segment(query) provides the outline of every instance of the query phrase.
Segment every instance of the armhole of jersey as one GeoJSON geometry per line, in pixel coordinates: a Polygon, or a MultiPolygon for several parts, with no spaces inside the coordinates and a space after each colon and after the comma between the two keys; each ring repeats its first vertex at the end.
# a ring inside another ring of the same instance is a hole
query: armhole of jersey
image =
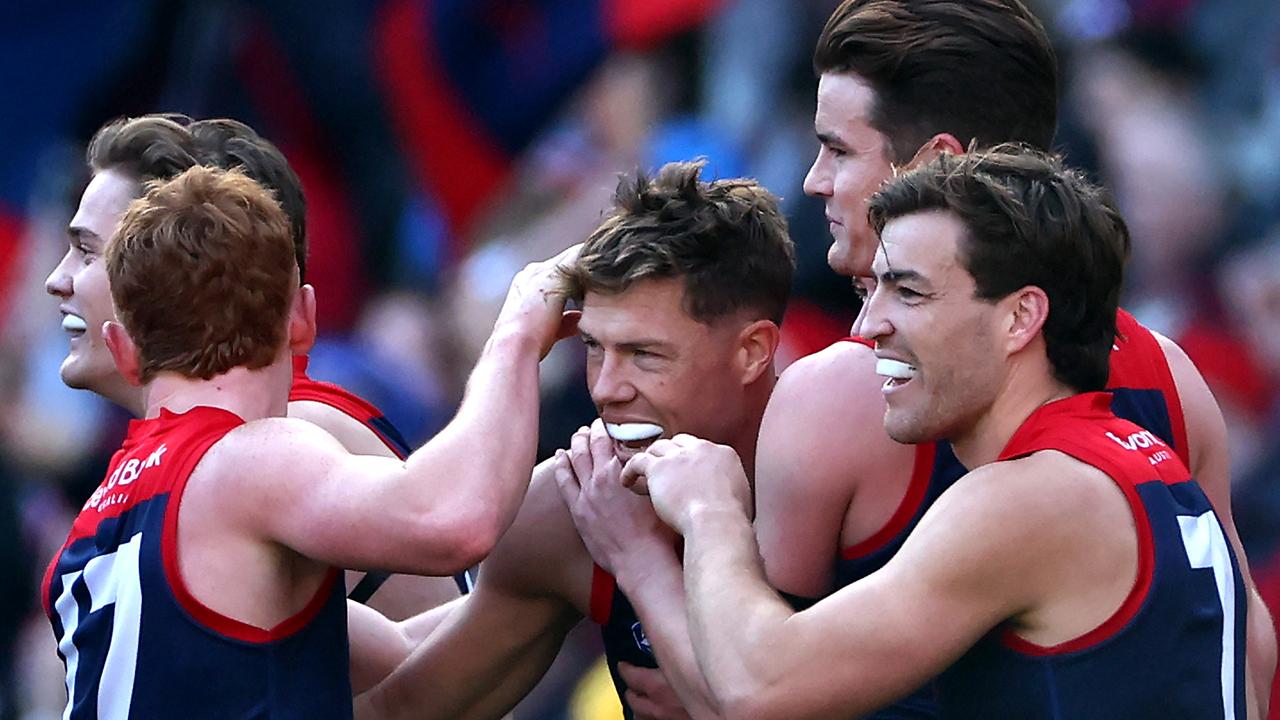
{"type": "Polygon", "coordinates": [[[918,511],[926,495],[933,472],[936,455],[936,443],[923,443],[915,446],[915,451],[912,474],[907,490],[895,511],[884,526],[867,539],[843,549],[840,556],[845,560],[855,560],[869,555],[887,544],[899,533],[907,527],[918,511]]]}
{"type": "Polygon", "coordinates": [[[315,594],[303,609],[269,629],[260,628],[226,616],[206,606],[192,595],[181,575],[178,560],[178,517],[181,503],[190,474],[213,445],[226,434],[222,433],[202,440],[188,451],[180,467],[180,479],[170,491],[170,498],[165,513],[161,544],[162,566],[171,592],[178,606],[197,624],[231,639],[253,643],[266,643],[285,638],[306,626],[322,609],[335,582],[339,582],[340,572],[337,568],[330,568],[315,594]]]}
{"type": "Polygon", "coordinates": [[[593,563],[593,574],[591,586],[589,607],[590,617],[596,623],[602,625],[607,623],[611,614],[613,596],[616,588],[615,578],[598,565],[593,563]]]}
{"type": "Polygon", "coordinates": [[[862,345],[874,350],[875,344],[872,340],[859,336],[849,336],[851,337],[842,338],[840,342],[848,342],[862,345]]]}
{"type": "Polygon", "coordinates": [[[1000,635],[1001,642],[1011,650],[1028,656],[1050,656],[1078,652],[1096,646],[1121,632],[1138,614],[1146,600],[1151,588],[1155,563],[1155,550],[1150,520],[1134,485],[1117,480],[1121,467],[1073,442],[1063,440],[1053,448],[1104,472],[1124,494],[1135,523],[1138,543],[1138,565],[1133,587],[1115,612],[1099,625],[1077,637],[1051,646],[1040,645],[1024,639],[1009,628],[1000,635]]]}
{"type": "Polygon", "coordinates": [[[409,453],[408,445],[399,432],[385,417],[377,407],[339,386],[314,380],[307,377],[305,385],[299,386],[296,382],[289,396],[289,402],[313,402],[330,407],[352,418],[368,429],[390,450],[401,460],[406,459],[409,453]]]}
{"type": "Polygon", "coordinates": [[[1142,345],[1148,349],[1145,354],[1149,359],[1151,372],[1155,375],[1153,379],[1164,398],[1169,418],[1175,452],[1187,467],[1191,468],[1191,463],[1187,429],[1180,396],[1164,349],[1151,330],[1142,325],[1131,315],[1121,309],[1117,315],[1117,336],[1129,342],[1142,345]]]}

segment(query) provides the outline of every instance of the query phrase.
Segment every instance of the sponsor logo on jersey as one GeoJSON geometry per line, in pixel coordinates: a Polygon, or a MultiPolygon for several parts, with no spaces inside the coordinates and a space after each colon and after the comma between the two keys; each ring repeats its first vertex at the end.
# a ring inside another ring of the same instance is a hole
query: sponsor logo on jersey
{"type": "Polygon", "coordinates": [[[1168,447],[1165,443],[1152,433],[1146,430],[1133,433],[1124,438],[1119,437],[1110,431],[1106,432],[1106,436],[1126,450],[1131,451],[1156,447],[1168,447]]]}
{"type": "Polygon", "coordinates": [[[632,634],[638,648],[648,654],[653,655],[652,649],[641,623],[637,621],[631,625],[632,634]]]}
{"type": "Polygon", "coordinates": [[[109,507],[128,501],[128,492],[120,492],[107,496],[118,488],[125,488],[137,480],[143,471],[160,465],[167,448],[163,443],[144,459],[133,457],[119,464],[105,482],[96,489],[85,505],[84,509],[95,508],[102,511],[109,507]]]}

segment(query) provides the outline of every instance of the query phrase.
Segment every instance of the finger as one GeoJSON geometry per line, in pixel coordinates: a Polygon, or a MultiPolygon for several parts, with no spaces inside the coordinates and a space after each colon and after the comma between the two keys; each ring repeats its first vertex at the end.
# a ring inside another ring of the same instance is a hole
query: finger
{"type": "Polygon", "coordinates": [[[678,447],[683,448],[691,447],[706,441],[693,435],[682,433],[674,436],[671,439],[672,444],[678,447]]]}
{"type": "Polygon", "coordinates": [[[619,662],[617,667],[620,676],[624,683],[632,690],[641,695],[646,696],[651,695],[650,690],[653,686],[653,674],[662,671],[643,667],[624,662],[619,662]]]}
{"type": "Polygon", "coordinates": [[[659,439],[648,446],[642,454],[646,454],[655,457],[661,457],[670,453],[678,448],[671,439],[659,439]]]}
{"type": "Polygon", "coordinates": [[[628,689],[624,696],[636,720],[665,720],[662,710],[656,703],[641,694],[628,689]]]}
{"type": "Polygon", "coordinates": [[[555,267],[566,267],[575,261],[580,253],[584,243],[577,243],[558,254],[554,257],[550,259],[549,264],[555,267]]]}
{"type": "Polygon", "coordinates": [[[613,440],[608,434],[603,420],[598,418],[591,425],[589,436],[589,446],[593,470],[593,478],[604,480],[609,478],[606,471],[610,467],[610,461],[615,460],[613,440]]]}
{"type": "MultiPolygon", "coordinates": [[[[635,455],[623,466],[620,478],[623,485],[637,490],[636,485],[646,477],[648,469],[655,458],[647,452],[635,455]]],[[[642,494],[647,494],[647,487],[642,494]]]]}
{"type": "Polygon", "coordinates": [[[557,450],[553,461],[553,475],[562,498],[567,507],[572,507],[577,500],[581,490],[570,464],[567,453],[563,450],[557,450]]]}
{"type": "Polygon", "coordinates": [[[589,445],[589,429],[582,426],[572,437],[568,454],[570,462],[580,484],[590,479],[592,471],[592,462],[589,445]]]}

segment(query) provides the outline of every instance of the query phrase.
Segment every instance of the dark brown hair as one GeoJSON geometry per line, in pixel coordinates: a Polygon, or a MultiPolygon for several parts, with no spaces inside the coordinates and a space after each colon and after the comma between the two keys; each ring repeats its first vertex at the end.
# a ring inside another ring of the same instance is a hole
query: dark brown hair
{"type": "Polygon", "coordinates": [[[241,365],[254,370],[271,364],[286,341],[286,322],[297,283],[290,226],[283,212],[267,191],[240,172],[194,166],[171,180],[148,182],[144,195],[129,206],[114,237],[106,247],[106,264],[111,292],[121,321],[139,349],[141,379],[146,382],[159,372],[171,372],[205,380],[241,365]]]}
{"type": "Polygon", "coordinates": [[[945,210],[955,214],[967,228],[959,249],[960,261],[974,279],[978,298],[995,301],[1029,285],[1041,288],[1049,298],[1049,315],[1043,329],[1048,356],[1058,380],[1080,391],[1103,390],[1108,380],[1110,355],[1116,331],[1115,319],[1130,242],[1127,226],[1107,191],[1089,182],[1080,171],[1066,167],[1060,159],[1024,145],[1006,144],[960,156],[946,154],[887,183],[870,201],[870,221],[878,234],[891,219],[922,211],[945,210]]]}
{"type": "Polygon", "coordinates": [[[613,210],[587,240],[575,263],[562,273],[565,295],[580,301],[587,292],[622,293],[635,282],[647,279],[678,278],[684,279],[684,308],[690,317],[707,324],[745,309],[780,324],[785,311],[794,270],[794,248],[775,197],[752,179],[705,181],[699,180],[704,161],[668,163],[652,178],[641,172],[621,178],[613,202],[613,210]]]}
{"type": "Polygon", "coordinates": [[[1057,113],[1057,60],[1043,25],[1019,0],[845,0],[831,15],[816,45],[813,62],[816,73],[854,73],[869,83],[876,95],[870,124],[890,140],[895,162],[906,163],[931,136],[947,131],[966,146],[975,140],[980,147],[1013,140],[1049,150],[1054,136],[1057,113]]]}
{"type": "Polygon", "coordinates": [[[146,115],[134,118],[117,118],[97,130],[88,147],[86,160],[94,172],[110,169],[124,173],[140,183],[171,179],[192,166],[200,165],[225,169],[236,168],[272,193],[283,209],[290,223],[301,282],[305,282],[307,250],[306,221],[306,203],[300,180],[278,148],[242,122],[225,118],[194,120],[184,115],[171,113],[146,115]]]}

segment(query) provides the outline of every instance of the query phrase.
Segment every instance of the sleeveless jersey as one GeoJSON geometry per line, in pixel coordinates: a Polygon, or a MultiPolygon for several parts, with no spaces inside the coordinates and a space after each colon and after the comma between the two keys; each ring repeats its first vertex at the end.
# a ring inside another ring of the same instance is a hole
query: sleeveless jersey
{"type": "Polygon", "coordinates": [[[1118,719],[1133,720],[1245,718],[1245,645],[1246,597],[1238,563],[1210,503],[1171,448],[1150,431],[1112,415],[1107,393],[1086,393],[1048,404],[1034,412],[1013,436],[998,460],[1009,460],[1044,450],[1057,450],[1106,473],[1125,494],[1136,525],[1139,559],[1136,583],[1121,607],[1103,624],[1078,638],[1050,647],[1031,644],[1004,627],[987,635],[937,680],[943,718],[1118,719]]]}
{"type": "Polygon", "coordinates": [[[191,595],[179,572],[177,537],[178,508],[189,475],[209,448],[244,421],[227,411],[199,406],[179,416],[163,410],[158,418],[132,422],[124,443],[111,460],[106,478],[77,516],[67,540],[46,571],[41,593],[66,669],[68,705],[63,717],[72,720],[87,718],[349,718],[352,714],[345,602],[339,572],[333,569],[304,610],[267,631],[211,611],[191,595]]]}
{"type": "MultiPolygon", "coordinates": [[[[309,357],[297,354],[292,358],[293,366],[293,376],[289,402],[309,401],[327,405],[349,416],[367,427],[399,458],[403,460],[411,454],[411,448],[398,429],[370,402],[336,384],[312,379],[307,373],[309,357]]],[[[365,604],[390,575],[383,571],[370,571],[352,591],[349,598],[365,604]]],[[[466,594],[473,588],[473,582],[466,572],[453,576],[461,593],[466,594]]]]}
{"type": "MultiPolygon", "coordinates": [[[[1111,355],[1108,390],[1112,395],[1112,411],[1118,416],[1148,429],[1174,449],[1185,465],[1190,464],[1181,405],[1166,358],[1154,335],[1123,309],[1117,312],[1117,334],[1111,355]]],[[[956,458],[948,442],[916,445],[913,473],[906,494],[887,524],[865,541],[842,549],[835,568],[836,588],[844,587],[880,569],[895,554],[926,511],[938,497],[968,471],[956,458]]],[[[933,688],[925,687],[893,705],[867,717],[871,720],[908,720],[938,717],[933,688]]],[[[866,338],[852,337],[845,340],[871,347],[875,344],[866,338]]]]}
{"type": "Polygon", "coordinates": [[[625,595],[616,588],[615,578],[598,565],[594,565],[590,603],[590,618],[600,625],[607,664],[621,704],[625,720],[633,720],[635,714],[625,699],[627,685],[618,672],[618,662],[625,662],[641,667],[658,668],[657,661],[636,612],[625,595]]]}

